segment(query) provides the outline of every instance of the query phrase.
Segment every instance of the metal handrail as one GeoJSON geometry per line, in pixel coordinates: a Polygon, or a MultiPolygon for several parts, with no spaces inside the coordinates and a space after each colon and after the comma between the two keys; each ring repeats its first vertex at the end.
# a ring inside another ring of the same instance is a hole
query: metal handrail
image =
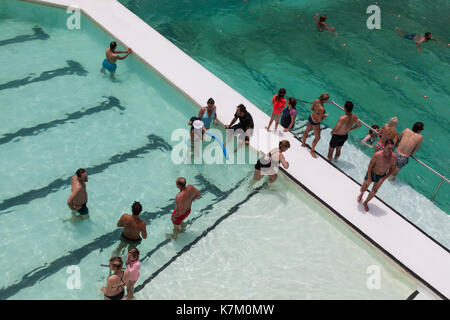
{"type": "MultiPolygon", "coordinates": [[[[432,168],[421,161],[412,155],[410,157],[417,161],[420,164],[425,167],[432,172],[441,178],[441,180],[431,200],[432,201],[433,201],[437,193],[438,192],[443,181],[445,181],[449,184],[449,180],[444,176],[436,171],[432,168]]],[[[378,134],[378,131],[374,129],[363,121],[359,119],[360,122],[365,126],[378,134]]],[[[335,102],[333,101],[329,101],[333,104],[338,107],[342,110],[345,111],[343,107],[339,105],[335,102]]]]}

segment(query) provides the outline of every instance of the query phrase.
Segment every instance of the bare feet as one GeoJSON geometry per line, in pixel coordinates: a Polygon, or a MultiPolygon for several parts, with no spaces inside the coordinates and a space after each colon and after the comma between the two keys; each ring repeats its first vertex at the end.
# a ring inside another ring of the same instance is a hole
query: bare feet
{"type": "Polygon", "coordinates": [[[304,147],[308,146],[305,144],[307,143],[302,142],[301,146],[304,147]]]}
{"type": "Polygon", "coordinates": [[[369,208],[367,202],[364,202],[363,205],[366,212],[370,211],[369,210],[369,208]]]}
{"type": "Polygon", "coordinates": [[[310,153],[311,154],[313,158],[317,158],[317,156],[313,150],[311,150],[310,153]]]}
{"type": "Polygon", "coordinates": [[[363,195],[364,194],[360,194],[357,198],[357,202],[360,203],[361,203],[363,195]]]}
{"type": "Polygon", "coordinates": [[[270,132],[270,128],[267,126],[265,126],[265,129],[269,132],[270,132]]]}
{"type": "Polygon", "coordinates": [[[178,238],[176,237],[172,234],[167,234],[166,232],[166,239],[171,239],[175,240],[178,238]]]}

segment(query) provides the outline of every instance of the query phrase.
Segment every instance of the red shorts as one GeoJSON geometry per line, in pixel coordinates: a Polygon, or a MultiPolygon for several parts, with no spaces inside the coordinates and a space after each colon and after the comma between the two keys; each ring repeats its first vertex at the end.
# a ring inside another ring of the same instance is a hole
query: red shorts
{"type": "Polygon", "coordinates": [[[279,108],[273,107],[273,113],[279,115],[277,114],[281,114],[283,110],[283,108],[279,108]]]}
{"type": "MultiPolygon", "coordinates": [[[[176,225],[180,225],[183,221],[186,217],[187,218],[191,211],[191,209],[190,208],[187,212],[175,218],[175,220],[172,219],[173,224],[176,225]]],[[[176,211],[175,208],[172,214],[172,218],[175,215],[176,211]]]]}

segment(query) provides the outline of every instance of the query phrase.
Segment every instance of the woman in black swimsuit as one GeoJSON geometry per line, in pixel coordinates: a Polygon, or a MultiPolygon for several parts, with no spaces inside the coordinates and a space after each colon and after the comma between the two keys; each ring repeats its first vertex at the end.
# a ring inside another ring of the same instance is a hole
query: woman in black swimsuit
{"type": "Polygon", "coordinates": [[[123,260],[119,257],[112,257],[109,262],[110,270],[114,272],[113,274],[109,276],[107,280],[107,284],[106,288],[102,286],[101,290],[104,294],[104,300],[123,300],[125,292],[124,288],[128,282],[129,278],[128,272],[126,269],[122,271],[123,264],[123,260]]]}

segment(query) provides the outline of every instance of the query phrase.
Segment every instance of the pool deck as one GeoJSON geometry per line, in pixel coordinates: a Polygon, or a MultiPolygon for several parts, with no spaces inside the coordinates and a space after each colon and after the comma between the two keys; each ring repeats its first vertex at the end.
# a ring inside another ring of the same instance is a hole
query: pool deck
{"type": "MultiPolygon", "coordinates": [[[[290,133],[285,134],[281,137],[273,136],[272,145],[256,145],[256,139],[251,139],[251,146],[256,149],[265,152],[276,146],[278,139],[290,140],[291,147],[284,155],[290,165],[288,170],[284,170],[287,176],[328,208],[337,216],[365,239],[399,265],[431,292],[435,298],[450,299],[450,252],[378,198],[374,198],[370,203],[370,213],[365,213],[362,206],[355,201],[359,193],[360,185],[330,164],[327,160],[320,157],[312,159],[308,148],[302,148],[299,140],[290,133]]],[[[82,12],[124,47],[133,49],[134,55],[179,90],[198,106],[205,106],[208,98],[213,97],[216,102],[219,122],[227,125],[233,117],[237,105],[243,103],[254,118],[255,130],[262,129],[269,123],[269,116],[187,55],[118,2],[113,0],[21,0],[64,8],[68,6],[78,6],[82,12]]],[[[321,138],[329,140],[329,135],[321,138]]],[[[272,97],[267,97],[268,104],[272,97]]],[[[263,133],[264,136],[274,133],[263,133]]],[[[306,142],[311,143],[312,137],[306,142]]],[[[118,70],[120,74],[120,61],[118,70]]]]}

